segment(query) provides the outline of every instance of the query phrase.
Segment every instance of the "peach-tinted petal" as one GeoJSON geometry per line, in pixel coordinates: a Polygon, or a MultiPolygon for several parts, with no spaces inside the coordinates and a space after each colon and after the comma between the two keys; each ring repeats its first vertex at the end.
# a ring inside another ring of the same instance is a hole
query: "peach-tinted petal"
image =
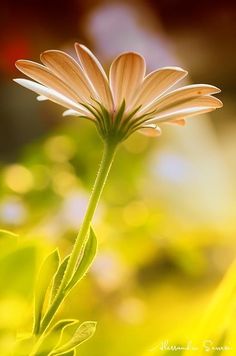
{"type": "MultiPolygon", "coordinates": [[[[84,116],[86,114],[83,112],[78,110],[76,111],[72,109],[67,109],[69,110],[64,111],[62,115],[65,117],[70,116],[76,116],[76,117],[80,116],[84,116]]],[[[93,119],[89,113],[85,116],[90,118],[93,119]]]]}
{"type": "Polygon", "coordinates": [[[117,57],[113,62],[110,68],[110,72],[109,76],[110,86],[112,90],[114,100],[116,108],[120,107],[120,106],[124,99],[127,107],[129,107],[131,101],[138,87],[139,87],[143,80],[145,73],[146,66],[143,57],[138,54],[133,52],[124,53],[117,57]]]}
{"type": "Polygon", "coordinates": [[[49,69],[42,65],[31,61],[25,60],[19,60],[16,62],[16,66],[21,72],[47,87],[51,88],[59,92],[72,100],[76,101],[78,97],[77,96],[75,92],[66,84],[59,78],[49,70],[49,69]]]}
{"type": "Polygon", "coordinates": [[[180,126],[185,126],[186,124],[186,120],[184,119],[176,119],[178,120],[167,121],[167,123],[172,124],[174,124],[180,126]]]}
{"type": "Polygon", "coordinates": [[[39,97],[38,95],[36,99],[41,102],[41,101],[45,101],[49,99],[48,98],[42,95],[39,95],[39,97]]]}
{"type": "Polygon", "coordinates": [[[168,100],[166,106],[164,101],[159,105],[157,105],[156,110],[157,116],[161,115],[161,116],[174,112],[182,110],[187,110],[189,109],[206,107],[213,108],[219,108],[223,105],[221,101],[217,98],[210,96],[198,96],[200,97],[188,98],[186,100],[170,101],[168,100]]]}
{"type": "Polygon", "coordinates": [[[14,79],[17,83],[39,94],[36,100],[43,101],[49,99],[69,109],[63,112],[63,116],[82,116],[101,124],[101,134],[107,137],[113,124],[115,130],[121,130],[124,139],[137,130],[149,136],[158,136],[160,132],[159,123],[166,123],[184,126],[187,118],[206,113],[222,107],[223,103],[212,95],[221,91],[217,88],[206,84],[188,85],[167,93],[169,89],[188,73],[179,67],[165,67],[151,73],[145,77],[145,62],[142,56],[133,52],[124,53],[118,56],[111,65],[109,81],[101,64],[88,48],[79,44],[75,44],[76,51],[78,56],[78,62],[64,52],[53,50],[44,52],[40,57],[45,66],[29,61],[21,60],[16,63],[17,68],[37,82],[24,79],[14,79]],[[105,115],[106,122],[101,121],[101,115],[105,115]],[[117,118],[115,125],[113,117],[117,118]],[[111,121],[107,126],[107,120],[111,121]]]}
{"type": "Polygon", "coordinates": [[[79,112],[72,109],[67,109],[69,110],[64,111],[62,115],[65,116],[80,116],[81,114],[79,112]]]}
{"type": "Polygon", "coordinates": [[[33,91],[40,95],[41,95],[60,105],[61,105],[70,109],[78,110],[84,113],[85,116],[89,113],[82,106],[74,102],[68,98],[61,94],[50,88],[45,87],[42,85],[27,79],[18,78],[13,80],[24,87],[33,91]]]}
{"type": "Polygon", "coordinates": [[[186,109],[178,110],[174,111],[174,110],[167,114],[161,114],[157,115],[148,121],[148,123],[157,123],[173,121],[177,120],[181,120],[198,115],[213,111],[217,108],[214,107],[190,107],[186,109]]]}
{"type": "Polygon", "coordinates": [[[75,47],[78,57],[82,67],[86,73],[96,92],[102,104],[109,110],[113,110],[113,101],[111,92],[106,74],[103,68],[100,63],[90,50],[84,46],[77,43],[76,42],[75,47]]]}
{"type": "Polygon", "coordinates": [[[161,135],[161,131],[160,127],[156,126],[158,125],[152,124],[148,124],[150,125],[146,125],[142,127],[142,128],[138,130],[139,132],[146,136],[152,137],[156,137],[161,135]]]}
{"type": "Polygon", "coordinates": [[[145,111],[145,109],[149,108],[153,101],[159,97],[179,81],[187,75],[186,71],[178,67],[166,67],[159,69],[152,72],[146,76],[141,86],[138,90],[133,101],[132,106],[137,106],[142,105],[141,111],[145,111]]]}
{"type": "Polygon", "coordinates": [[[85,101],[90,102],[91,98],[94,94],[93,90],[85,76],[82,69],[76,61],[72,57],[65,53],[61,51],[55,50],[50,50],[42,53],[40,57],[42,62],[54,73],[60,78],[67,83],[68,86],[73,89],[73,90],[77,95],[77,101],[85,101]]]}
{"type": "MultiPolygon", "coordinates": [[[[189,100],[196,98],[198,102],[198,97],[201,102],[201,98],[212,98],[209,94],[214,94],[220,92],[220,91],[221,90],[214,86],[201,84],[198,84],[194,85],[190,85],[174,90],[169,93],[162,96],[150,106],[149,110],[152,110],[156,108],[158,111],[170,107],[175,106],[189,102],[191,101],[189,100]]],[[[214,98],[213,101],[219,103],[221,107],[222,103],[216,98],[214,98]]]]}

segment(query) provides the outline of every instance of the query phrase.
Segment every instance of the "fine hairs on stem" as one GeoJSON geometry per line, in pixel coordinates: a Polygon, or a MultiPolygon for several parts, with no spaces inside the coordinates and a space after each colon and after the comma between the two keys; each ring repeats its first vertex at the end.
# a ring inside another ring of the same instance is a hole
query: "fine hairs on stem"
{"type": "Polygon", "coordinates": [[[67,294],[67,288],[68,284],[73,277],[77,263],[79,258],[79,254],[83,245],[87,242],[86,241],[93,216],[99,201],[109,173],[117,148],[117,143],[112,142],[104,143],[104,150],[102,159],[91,195],[82,225],[81,224],[80,230],[77,236],[70,256],[68,262],[67,267],[57,294],[53,302],[46,313],[41,323],[39,330],[37,330],[36,334],[45,332],[50,325],[59,307],[65,298],[67,294]]]}

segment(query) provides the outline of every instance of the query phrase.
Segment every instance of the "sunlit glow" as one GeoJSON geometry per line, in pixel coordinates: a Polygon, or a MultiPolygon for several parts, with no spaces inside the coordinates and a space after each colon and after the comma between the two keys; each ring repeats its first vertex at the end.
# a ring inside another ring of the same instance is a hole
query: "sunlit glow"
{"type": "Polygon", "coordinates": [[[29,169],[21,165],[18,164],[14,164],[7,167],[4,172],[4,177],[6,185],[12,190],[18,193],[26,193],[28,192],[33,188],[34,182],[32,174],[29,169]]]}
{"type": "Polygon", "coordinates": [[[28,307],[27,303],[25,300],[17,298],[6,298],[0,300],[0,314],[1,326],[7,329],[9,329],[13,330],[17,327],[21,326],[22,324],[22,320],[26,320],[27,315],[29,318],[28,307]]]}
{"type": "Polygon", "coordinates": [[[109,291],[115,290],[121,286],[125,278],[127,278],[127,270],[117,254],[105,252],[99,254],[94,262],[92,267],[92,271],[95,277],[97,282],[102,289],[109,291]]]}
{"type": "Polygon", "coordinates": [[[66,136],[53,136],[47,140],[44,146],[45,152],[48,157],[53,161],[60,162],[66,162],[71,159],[74,155],[76,151],[75,145],[72,139],[66,136]]]}
{"type": "Polygon", "coordinates": [[[132,324],[138,324],[143,322],[147,312],[145,303],[140,299],[136,298],[129,297],[122,300],[120,304],[117,308],[117,313],[120,318],[127,323],[132,324]]]}
{"type": "Polygon", "coordinates": [[[147,206],[141,201],[135,201],[130,203],[124,208],[123,213],[123,217],[125,221],[128,225],[136,227],[141,226],[145,224],[148,218],[149,213],[148,210],[147,206]]]}
{"type": "Polygon", "coordinates": [[[52,178],[52,182],[53,190],[58,194],[64,196],[70,191],[76,188],[77,184],[78,184],[78,180],[77,180],[75,175],[69,171],[61,169],[55,169],[52,178]]]}

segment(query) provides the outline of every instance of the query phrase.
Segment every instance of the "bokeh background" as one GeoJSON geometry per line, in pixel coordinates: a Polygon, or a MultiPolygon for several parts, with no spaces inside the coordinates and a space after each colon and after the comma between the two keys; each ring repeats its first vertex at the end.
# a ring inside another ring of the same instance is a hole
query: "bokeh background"
{"type": "MultiPolygon", "coordinates": [[[[168,355],[161,348],[163,341],[184,345],[189,340],[197,339],[198,346],[209,337],[214,345],[231,343],[234,338],[235,316],[234,304],[236,272],[232,269],[222,286],[221,281],[236,255],[236,159],[236,106],[235,102],[236,52],[236,4],[228,0],[220,1],[143,0],[131,1],[84,1],[2,0],[0,14],[1,44],[0,67],[1,78],[0,87],[0,226],[20,235],[8,241],[0,238],[0,345],[1,355],[5,355],[16,331],[23,333],[31,331],[33,291],[36,272],[47,253],[59,245],[62,257],[69,251],[81,222],[102,152],[102,143],[91,125],[72,118],[61,118],[63,109],[50,102],[37,103],[34,94],[12,83],[12,78],[21,76],[14,67],[15,60],[22,58],[38,61],[40,52],[49,49],[62,49],[74,56],[73,42],[78,41],[91,48],[107,68],[113,57],[123,51],[136,50],[146,57],[148,72],[160,66],[178,65],[190,71],[189,82],[214,84],[223,90],[219,97],[224,103],[223,109],[199,118],[189,119],[186,127],[165,126],[161,137],[154,140],[134,133],[120,148],[93,224],[99,240],[99,252],[90,273],[71,294],[60,313],[60,317],[98,320],[98,328],[95,336],[80,347],[78,355],[105,356],[168,355]],[[209,314],[206,332],[196,339],[196,329],[202,321],[209,314]]],[[[235,355],[236,351],[226,350],[223,355],[235,355]]]]}

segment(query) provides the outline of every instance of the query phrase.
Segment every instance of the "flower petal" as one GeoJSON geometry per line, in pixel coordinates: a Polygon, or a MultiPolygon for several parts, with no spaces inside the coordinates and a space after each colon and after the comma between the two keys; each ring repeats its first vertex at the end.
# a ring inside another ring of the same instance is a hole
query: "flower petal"
{"type": "Polygon", "coordinates": [[[59,92],[72,100],[77,101],[78,97],[74,91],[66,84],[46,67],[40,64],[31,61],[25,60],[17,60],[15,66],[16,64],[17,69],[21,71],[21,72],[47,87],[51,88],[59,92]]]}
{"type": "Polygon", "coordinates": [[[49,99],[48,98],[42,95],[39,95],[39,97],[38,95],[36,99],[41,102],[41,101],[45,101],[49,99]]]}
{"type": "Polygon", "coordinates": [[[152,72],[146,76],[141,86],[138,90],[133,101],[132,106],[136,107],[137,106],[142,105],[142,112],[149,108],[152,103],[180,80],[184,78],[187,74],[186,71],[178,67],[165,67],[160,69],[159,69],[152,72]]]}
{"type": "Polygon", "coordinates": [[[128,53],[124,53],[117,57],[113,62],[110,68],[110,72],[109,76],[110,86],[112,90],[114,101],[117,109],[125,99],[126,107],[128,107],[137,89],[142,82],[145,74],[146,66],[144,58],[138,54],[133,52],[128,53]]]}
{"type": "MultiPolygon", "coordinates": [[[[150,106],[149,110],[152,110],[156,108],[158,111],[163,109],[166,108],[170,107],[175,106],[189,102],[189,100],[196,98],[212,98],[210,94],[220,93],[220,89],[211,85],[197,84],[195,85],[190,85],[180,88],[177,89],[163,96],[162,96],[150,106]]],[[[219,103],[220,107],[223,104],[219,101],[220,100],[215,98],[214,97],[213,102],[219,103]]]]}
{"type": "Polygon", "coordinates": [[[42,96],[46,97],[52,101],[58,104],[68,108],[73,109],[76,111],[83,112],[85,116],[89,116],[89,114],[86,109],[85,109],[80,105],[74,102],[68,98],[61,94],[50,88],[48,88],[42,85],[30,80],[19,78],[15,79],[12,80],[26,88],[31,90],[42,96]]]}
{"type": "Polygon", "coordinates": [[[156,137],[161,135],[161,131],[160,127],[156,126],[158,125],[151,124],[150,125],[146,125],[140,129],[138,131],[144,135],[147,136],[152,137],[156,137]]]}
{"type": "Polygon", "coordinates": [[[202,96],[196,97],[196,96],[192,98],[183,98],[182,100],[178,100],[174,101],[167,99],[168,100],[164,100],[159,104],[157,104],[156,110],[156,114],[161,116],[174,112],[181,110],[187,109],[198,108],[206,107],[213,108],[219,108],[223,105],[221,101],[217,98],[210,96],[202,96]]]}
{"type": "Polygon", "coordinates": [[[56,50],[49,50],[42,53],[40,57],[41,61],[54,73],[66,83],[77,95],[77,100],[82,101],[91,102],[91,96],[95,96],[91,86],[85,76],[82,69],[78,63],[70,56],[64,52],[56,50]]]}
{"type": "Polygon", "coordinates": [[[101,102],[108,110],[113,110],[113,101],[111,92],[106,74],[102,66],[98,60],[88,48],[77,43],[76,42],[75,47],[79,60],[83,69],[86,73],[98,96],[101,102]]]}
{"type": "Polygon", "coordinates": [[[64,111],[62,115],[62,116],[66,117],[67,116],[79,116],[83,114],[81,113],[79,113],[79,112],[72,109],[67,109],[69,110],[64,111]]]}
{"type": "Polygon", "coordinates": [[[172,122],[178,120],[182,120],[191,117],[209,112],[216,110],[216,107],[188,107],[190,108],[179,110],[173,111],[167,114],[160,114],[147,121],[147,123],[154,123],[158,124],[162,122],[172,122]]]}
{"type": "Polygon", "coordinates": [[[169,121],[166,123],[173,124],[180,126],[185,126],[186,124],[186,120],[184,119],[179,119],[175,120],[169,121]]]}

